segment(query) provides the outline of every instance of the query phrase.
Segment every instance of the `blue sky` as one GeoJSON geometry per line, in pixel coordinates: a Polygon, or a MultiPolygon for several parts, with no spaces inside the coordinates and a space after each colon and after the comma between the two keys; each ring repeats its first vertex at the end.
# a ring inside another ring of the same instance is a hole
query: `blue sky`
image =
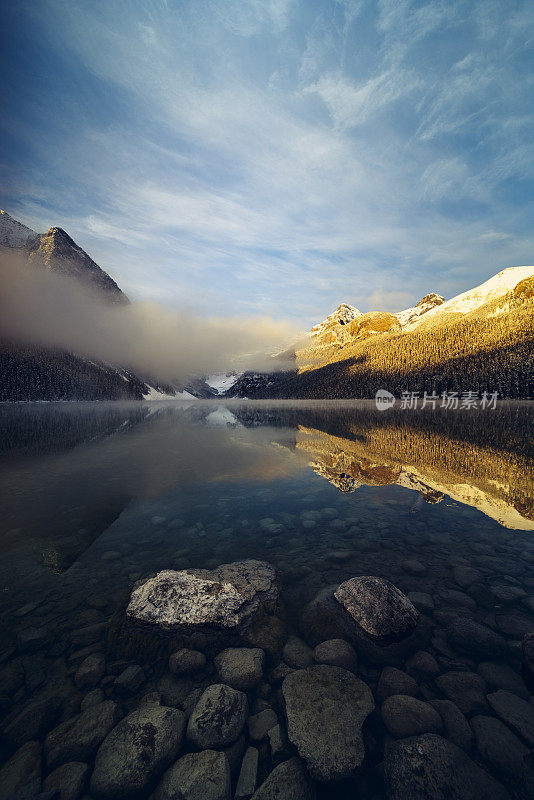
{"type": "Polygon", "coordinates": [[[264,314],[310,325],[345,300],[363,309],[400,310],[433,289],[448,297],[475,285],[504,267],[534,262],[534,6],[531,1],[477,0],[337,0],[136,0],[15,0],[3,3],[3,97],[0,206],[38,231],[59,224],[112,275],[133,299],[151,299],[209,315],[264,314]]]}

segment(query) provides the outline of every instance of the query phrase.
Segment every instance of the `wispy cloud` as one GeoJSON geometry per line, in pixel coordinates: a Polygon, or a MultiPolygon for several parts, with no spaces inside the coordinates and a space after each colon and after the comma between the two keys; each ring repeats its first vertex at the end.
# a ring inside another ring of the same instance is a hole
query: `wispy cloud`
{"type": "Polygon", "coordinates": [[[62,224],[131,295],[215,313],[257,311],[310,324],[344,300],[365,310],[379,303],[373,292],[410,293],[410,302],[430,290],[453,295],[505,266],[530,261],[534,238],[531,228],[532,196],[525,187],[532,178],[531,106],[534,12],[526,0],[513,6],[497,0],[480,4],[407,0],[307,2],[295,0],[241,2],[206,0],[179,3],[124,1],[121,5],[59,0],[19,5],[8,14],[4,77],[11,93],[3,125],[5,159],[2,202],[10,212],[38,229],[62,224]]]}

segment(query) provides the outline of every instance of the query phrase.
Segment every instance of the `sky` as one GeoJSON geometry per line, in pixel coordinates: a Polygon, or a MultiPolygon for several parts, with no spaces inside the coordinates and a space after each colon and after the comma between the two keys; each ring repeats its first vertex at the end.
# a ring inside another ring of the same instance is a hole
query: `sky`
{"type": "Polygon", "coordinates": [[[505,267],[534,263],[534,3],[523,0],[190,0],[3,0],[0,207],[39,232],[60,225],[136,300],[154,301],[205,316],[266,315],[307,328],[345,301],[363,310],[401,310],[433,290],[448,298],[478,284],[505,267]]]}

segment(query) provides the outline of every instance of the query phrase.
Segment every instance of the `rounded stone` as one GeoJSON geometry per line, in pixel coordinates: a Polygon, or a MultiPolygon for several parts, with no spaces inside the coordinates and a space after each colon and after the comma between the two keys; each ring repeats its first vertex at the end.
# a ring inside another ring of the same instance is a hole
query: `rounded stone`
{"type": "Polygon", "coordinates": [[[400,641],[412,633],[416,626],[420,614],[410,601],[400,590],[387,580],[373,576],[359,576],[351,579],[341,584],[334,593],[334,596],[361,628],[374,640],[385,644],[400,641]]]}
{"type": "Polygon", "coordinates": [[[316,800],[316,790],[314,785],[307,773],[300,758],[294,757],[276,766],[264,782],[254,794],[251,800],[316,800]]]}
{"type": "Polygon", "coordinates": [[[456,704],[449,700],[434,699],[430,701],[431,705],[437,710],[441,717],[443,722],[443,731],[446,738],[466,751],[470,750],[473,744],[473,733],[465,716],[460,710],[456,704]]]}
{"type": "Polygon", "coordinates": [[[358,664],[357,655],[353,647],[343,639],[338,638],[327,640],[317,645],[313,651],[314,660],[319,663],[343,668],[356,673],[358,664]]]}
{"type": "Polygon", "coordinates": [[[220,682],[235,689],[246,690],[253,688],[259,683],[263,675],[265,660],[265,655],[263,650],[259,648],[227,648],[215,657],[214,662],[220,682]]]}
{"type": "Polygon", "coordinates": [[[236,741],[243,729],[248,715],[248,701],[244,693],[223,684],[213,684],[203,692],[190,717],[187,729],[187,738],[190,743],[200,749],[205,749],[229,745],[236,741]]]}
{"type": "Polygon", "coordinates": [[[231,778],[230,767],[227,756],[223,753],[210,750],[205,750],[198,753],[190,753],[183,756],[164,774],[150,800],[231,800],[231,778]]]}
{"type": "Polygon", "coordinates": [[[435,678],[435,684],[446,697],[457,705],[464,714],[477,713],[483,712],[488,710],[487,703],[485,698],[486,686],[485,682],[481,676],[476,673],[461,671],[450,671],[435,678]]]}
{"type": "Polygon", "coordinates": [[[521,771],[524,758],[529,750],[510,729],[497,718],[484,716],[475,716],[470,722],[475,736],[477,749],[483,759],[493,768],[511,777],[515,777],[521,771]]]}
{"type": "Polygon", "coordinates": [[[385,667],[382,671],[379,680],[376,694],[379,701],[382,702],[389,697],[393,695],[408,695],[415,696],[418,692],[419,688],[417,682],[408,674],[394,667],[385,667]]]}
{"type": "Polygon", "coordinates": [[[458,617],[449,624],[446,630],[447,638],[453,648],[457,649],[466,654],[476,656],[480,658],[494,658],[507,653],[507,645],[505,640],[498,634],[487,626],[465,617],[458,617]]]}
{"type": "Polygon", "coordinates": [[[369,687],[350,672],[339,667],[316,665],[292,673],[285,678],[282,688],[286,709],[289,738],[305,761],[310,775],[321,781],[336,780],[350,776],[361,766],[364,758],[362,727],[364,721],[374,708],[374,701],[369,687]]]}
{"type": "Polygon", "coordinates": [[[418,651],[406,660],[406,668],[411,672],[427,675],[438,675],[440,671],[439,665],[433,655],[425,651],[418,651]]]}
{"type": "Polygon", "coordinates": [[[84,710],[82,713],[62,723],[46,736],[44,746],[48,769],[53,769],[63,763],[71,761],[84,761],[90,758],[96,749],[120,719],[122,715],[119,708],[113,701],[107,700],[84,710]]]}
{"type": "Polygon", "coordinates": [[[481,797],[493,800],[509,800],[509,795],[502,786],[468,757],[462,749],[438,735],[432,734],[405,738],[392,743],[386,749],[383,772],[386,787],[387,797],[397,800],[443,800],[449,798],[456,800],[480,800],[481,797]]]}
{"type": "Polygon", "coordinates": [[[70,762],[59,767],[50,774],[44,782],[43,787],[45,791],[59,790],[59,800],[79,800],[84,792],[89,770],[88,765],[82,762],[70,762]]]}
{"type": "Polygon", "coordinates": [[[151,780],[160,773],[176,758],[182,742],[186,719],[184,714],[178,709],[154,705],[146,705],[132,712],[119,723],[106,738],[98,750],[90,785],[91,795],[100,800],[126,799],[140,794],[151,780]]]}
{"type": "Polygon", "coordinates": [[[503,690],[498,691],[487,695],[487,700],[494,711],[502,720],[528,743],[532,747],[534,747],[534,705],[507,691],[503,690]]]}
{"type": "Polygon", "coordinates": [[[437,711],[428,703],[407,695],[394,695],[387,698],[382,705],[381,710],[382,719],[389,732],[396,738],[402,738],[427,733],[440,733],[443,727],[441,718],[437,711]]]}
{"type": "Polygon", "coordinates": [[[8,800],[20,792],[22,797],[31,797],[39,794],[41,783],[41,744],[36,741],[30,741],[17,750],[11,758],[4,763],[0,770],[0,800],[8,800]]]}
{"type": "Polygon", "coordinates": [[[282,658],[285,663],[292,668],[297,669],[302,669],[312,665],[314,661],[312,649],[302,640],[295,636],[289,636],[283,648],[282,654],[282,658]]]}
{"type": "Polygon", "coordinates": [[[169,669],[171,673],[178,675],[185,675],[192,674],[204,668],[206,664],[206,658],[204,654],[199,651],[193,650],[187,648],[183,648],[173,653],[169,658],[169,669]]]}
{"type": "Polygon", "coordinates": [[[75,675],[75,682],[77,687],[83,689],[90,689],[96,686],[105,674],[105,658],[103,654],[99,653],[95,653],[88,656],[80,665],[75,675]]]}

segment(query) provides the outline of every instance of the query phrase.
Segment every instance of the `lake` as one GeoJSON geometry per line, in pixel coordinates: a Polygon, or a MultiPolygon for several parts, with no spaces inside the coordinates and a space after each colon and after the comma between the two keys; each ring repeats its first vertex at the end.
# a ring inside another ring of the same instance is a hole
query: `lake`
{"type": "MultiPolygon", "coordinates": [[[[413,735],[438,734],[466,754],[462,768],[489,797],[492,786],[519,793],[533,777],[521,760],[534,746],[534,705],[522,672],[521,641],[534,627],[534,458],[531,435],[534,412],[530,403],[502,404],[495,410],[377,411],[372,402],[166,402],[142,403],[53,403],[0,405],[1,674],[2,756],[13,788],[36,796],[54,769],[66,762],[88,764],[83,774],[88,796],[106,795],[91,774],[101,739],[51,758],[49,742],[41,765],[41,745],[58,727],[73,719],[113,699],[119,716],[152,702],[179,709],[190,718],[205,687],[221,682],[213,646],[206,644],[203,665],[180,676],[169,672],[160,651],[135,650],[135,636],[125,653],[110,650],[109,628],[137,583],[162,570],[215,569],[223,564],[252,559],[270,563],[277,571],[283,632],[277,646],[267,647],[260,681],[245,690],[250,714],[275,713],[284,744],[276,751],[268,735],[255,739],[248,722],[230,744],[213,747],[227,753],[234,793],[246,746],[258,749],[256,787],[279,765],[307,748],[299,744],[298,719],[286,736],[292,700],[279,688],[285,675],[321,662],[311,650],[324,639],[345,639],[359,657],[349,671],[370,688],[375,708],[363,721],[363,763],[334,782],[317,777],[313,754],[305,757],[314,780],[308,796],[380,798],[394,795],[395,776],[386,756],[390,744],[413,735]],[[375,576],[389,581],[413,602],[428,633],[415,650],[384,649],[382,658],[347,634],[328,635],[309,619],[317,595],[356,576],[375,576]],[[81,664],[97,655],[105,662],[95,680],[78,675],[81,664]],[[134,664],[142,677],[125,688],[117,679],[134,664]]],[[[157,785],[164,763],[149,774],[137,796],[148,798],[157,785]]],[[[309,745],[328,760],[332,746],[326,729],[324,743],[309,745]]],[[[198,749],[189,738],[180,752],[198,749]]]]}

